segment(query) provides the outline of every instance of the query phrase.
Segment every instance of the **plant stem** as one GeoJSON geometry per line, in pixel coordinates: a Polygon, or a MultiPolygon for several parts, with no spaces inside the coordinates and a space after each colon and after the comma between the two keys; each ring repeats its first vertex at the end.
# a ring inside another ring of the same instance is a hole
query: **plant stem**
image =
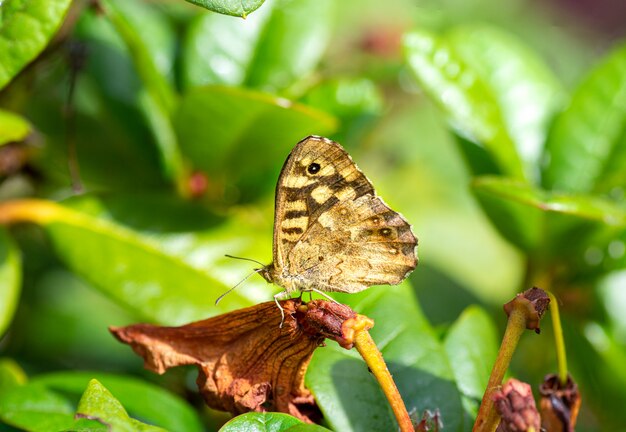
{"type": "Polygon", "coordinates": [[[550,298],[550,309],[552,317],[553,329],[557,359],[559,379],[562,385],[566,385],[568,381],[568,373],[566,352],[558,304],[555,296],[551,292],[547,292],[550,298]]]}
{"type": "Polygon", "coordinates": [[[493,432],[497,427],[500,419],[498,414],[495,409],[492,397],[493,393],[501,386],[504,375],[509,365],[514,352],[521,336],[526,328],[527,314],[524,308],[518,306],[514,308],[510,314],[496,361],[492,369],[486,390],[483,397],[473,429],[474,432],[493,432]]]}
{"type": "Polygon", "coordinates": [[[354,345],[365,361],[371,371],[377,380],[390,404],[394,414],[398,422],[401,432],[414,432],[414,428],[409,415],[395,383],[378,348],[367,330],[356,330],[354,337],[354,345]]]}

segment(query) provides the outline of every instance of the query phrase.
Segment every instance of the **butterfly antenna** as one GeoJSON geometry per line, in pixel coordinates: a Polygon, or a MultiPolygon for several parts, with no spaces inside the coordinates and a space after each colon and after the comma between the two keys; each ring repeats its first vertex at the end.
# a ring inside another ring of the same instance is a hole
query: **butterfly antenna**
{"type": "Polygon", "coordinates": [[[239,282],[231,288],[229,289],[221,295],[216,299],[215,303],[216,307],[218,304],[222,299],[224,297],[240,285],[245,281],[251,276],[256,273],[264,269],[255,269],[254,271],[250,273],[246,276],[239,282]]]}
{"type": "MultiPolygon", "coordinates": [[[[224,255],[229,258],[243,260],[252,262],[256,263],[260,265],[264,268],[266,267],[266,265],[256,260],[248,258],[234,256],[227,254],[224,255]]],[[[250,276],[249,274],[248,277],[250,276]]]]}

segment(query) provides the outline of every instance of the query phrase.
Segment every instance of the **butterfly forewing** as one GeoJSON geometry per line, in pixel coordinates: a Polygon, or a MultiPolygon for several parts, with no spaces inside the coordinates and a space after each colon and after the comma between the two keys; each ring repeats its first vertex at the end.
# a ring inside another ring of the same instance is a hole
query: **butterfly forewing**
{"type": "Polygon", "coordinates": [[[290,154],[283,168],[277,186],[274,231],[274,260],[270,279],[288,290],[313,288],[325,291],[357,292],[373,284],[398,284],[417,264],[415,249],[417,242],[406,220],[377,197],[371,184],[340,145],[327,139],[313,136],[302,140],[290,154]]]}
{"type": "Polygon", "coordinates": [[[321,137],[310,136],[299,142],[289,156],[281,172],[276,190],[275,220],[274,227],[274,266],[282,265],[289,252],[307,230],[311,221],[316,220],[319,216],[342,200],[353,199],[366,194],[375,194],[371,184],[355,165],[345,150],[335,142],[321,137]]]}

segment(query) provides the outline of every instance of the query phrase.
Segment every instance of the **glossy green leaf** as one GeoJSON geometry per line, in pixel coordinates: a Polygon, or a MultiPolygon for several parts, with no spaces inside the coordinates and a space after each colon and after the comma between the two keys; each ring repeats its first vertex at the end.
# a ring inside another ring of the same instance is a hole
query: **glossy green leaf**
{"type": "Polygon", "coordinates": [[[139,30],[143,25],[143,9],[151,10],[145,7],[137,9],[137,5],[129,8],[127,3],[116,0],[108,0],[108,16],[115,29],[124,41],[137,72],[145,89],[140,95],[140,103],[144,110],[147,120],[150,125],[161,156],[161,160],[165,175],[169,178],[180,183],[184,181],[185,175],[182,159],[170,116],[174,109],[176,102],[176,96],[174,90],[157,66],[157,60],[167,56],[154,57],[153,52],[159,52],[154,48],[150,50],[147,41],[152,40],[146,34],[142,38],[139,30]]]}
{"type": "Polygon", "coordinates": [[[153,384],[129,376],[108,374],[100,372],[59,372],[36,376],[31,382],[40,384],[52,390],[59,391],[65,394],[80,395],[92,379],[96,379],[115,395],[117,399],[131,415],[173,431],[177,430],[193,432],[204,430],[196,412],[182,399],[153,384]]]}
{"type": "Polygon", "coordinates": [[[473,188],[478,192],[488,194],[504,200],[510,200],[546,212],[563,214],[573,216],[582,220],[589,220],[616,227],[626,227],[626,208],[608,200],[586,195],[577,195],[551,192],[539,189],[515,180],[497,177],[490,177],[486,176],[477,178],[473,183],[473,188]]]}
{"type": "Polygon", "coordinates": [[[40,224],[50,236],[57,254],[69,268],[119,303],[146,319],[166,324],[180,324],[214,315],[222,311],[250,305],[250,301],[235,292],[225,298],[218,308],[214,304],[216,297],[228,288],[209,273],[191,265],[181,257],[171,253],[154,238],[139,233],[117,223],[47,201],[26,201],[15,203],[14,211],[19,212],[27,220],[40,224]]]}
{"type": "Polygon", "coordinates": [[[329,0],[278,0],[264,6],[261,10],[244,21],[214,14],[204,14],[197,17],[190,27],[183,47],[182,68],[183,84],[186,88],[209,84],[219,84],[243,86],[272,91],[283,90],[307,78],[318,63],[329,40],[332,21],[333,2],[329,0]]]}
{"type": "MultiPolygon", "coordinates": [[[[464,420],[460,393],[454,381],[454,376],[445,352],[429,323],[425,319],[409,286],[406,282],[398,287],[383,287],[371,288],[359,294],[335,296],[343,302],[347,302],[358,312],[373,318],[376,324],[370,332],[382,354],[402,396],[408,410],[420,414],[425,410],[439,410],[447,430],[462,430],[464,420]]],[[[316,350],[306,375],[306,385],[312,391],[331,429],[343,431],[389,431],[398,428],[388,403],[375,379],[368,371],[366,365],[354,350],[348,351],[330,343],[327,347],[316,350]]]]}
{"type": "Polygon", "coordinates": [[[292,416],[285,414],[269,412],[263,413],[252,412],[238,416],[226,423],[219,431],[222,432],[323,432],[329,430],[320,426],[311,424],[306,424],[292,416]]]}
{"type": "Polygon", "coordinates": [[[543,239],[544,213],[541,209],[531,205],[520,196],[516,196],[514,189],[509,189],[507,185],[511,183],[524,190],[530,188],[523,184],[507,180],[508,184],[504,184],[498,189],[499,193],[494,192],[494,183],[501,180],[490,177],[476,177],[472,184],[474,194],[485,212],[499,232],[511,243],[526,252],[533,252],[540,245],[543,239]],[[502,196],[503,192],[507,197],[502,196]]]}
{"type": "Polygon", "coordinates": [[[0,146],[12,142],[16,142],[23,141],[31,132],[31,126],[27,120],[17,114],[4,110],[0,109],[0,146]]]}
{"type": "Polygon", "coordinates": [[[502,173],[512,177],[524,179],[524,172],[521,160],[514,143],[507,129],[505,118],[493,89],[489,85],[471,65],[467,63],[457,51],[456,47],[446,37],[440,37],[425,31],[415,31],[406,35],[404,41],[405,55],[409,66],[423,89],[444,111],[448,119],[461,135],[469,136],[472,140],[483,146],[493,157],[502,173]]]}
{"type": "Polygon", "coordinates": [[[546,147],[546,165],[544,171],[544,185],[548,188],[570,192],[592,192],[598,182],[609,181],[604,185],[599,185],[599,189],[606,191],[615,186],[622,188],[626,183],[626,157],[624,133],[626,126],[626,44],[617,48],[597,66],[592,71],[576,90],[568,108],[556,118],[551,129],[546,147]]]}
{"type": "Polygon", "coordinates": [[[297,142],[310,134],[323,135],[334,131],[337,125],[334,118],[318,110],[280,98],[261,93],[236,88],[219,86],[210,86],[191,90],[183,98],[175,120],[175,124],[181,146],[195,167],[207,173],[212,183],[225,185],[231,200],[239,198],[245,200],[256,199],[260,194],[274,189],[280,168],[290,151],[297,142]]]}
{"type": "Polygon", "coordinates": [[[382,94],[375,82],[369,79],[357,77],[346,77],[337,79],[326,80],[309,90],[301,102],[340,118],[341,128],[332,138],[342,143],[363,141],[362,135],[370,130],[374,119],[382,115],[384,108],[384,102],[382,94]]]}
{"type": "Polygon", "coordinates": [[[72,405],[66,398],[39,385],[28,385],[16,386],[7,391],[0,392],[0,420],[15,427],[29,431],[39,431],[43,432],[64,430],[71,427],[74,422],[74,409],[72,405]]]}
{"type": "Polygon", "coordinates": [[[463,60],[488,86],[496,100],[508,133],[514,142],[518,153],[524,162],[527,177],[539,180],[539,163],[547,133],[547,129],[555,110],[563,104],[563,90],[560,83],[539,56],[527,46],[512,35],[496,27],[476,24],[456,28],[446,35],[446,39],[463,60]]]}
{"type": "Polygon", "coordinates": [[[604,325],[594,321],[583,323],[575,328],[566,328],[566,338],[568,353],[568,359],[576,358],[573,374],[580,389],[585,389],[583,396],[590,408],[597,409],[602,405],[606,411],[602,423],[602,430],[621,430],[623,422],[623,408],[626,403],[626,396],[623,391],[626,381],[626,371],[623,366],[626,361],[626,349],[623,336],[604,325]],[[590,364],[597,365],[592,370],[588,370],[585,366],[590,364]]]}
{"type": "Polygon", "coordinates": [[[19,0],[7,0],[0,3],[0,90],[44,49],[61,24],[70,5],[71,0],[35,0],[26,2],[19,0]]]}
{"type": "Polygon", "coordinates": [[[26,374],[20,366],[13,360],[9,358],[0,358],[0,394],[14,387],[25,384],[27,380],[26,374]]]}
{"type": "Polygon", "coordinates": [[[258,9],[263,4],[265,0],[187,0],[188,2],[200,6],[217,13],[238,17],[246,18],[248,14],[258,9]]]}
{"type": "Polygon", "coordinates": [[[486,388],[491,371],[497,355],[498,345],[498,336],[496,328],[490,316],[482,309],[476,306],[468,307],[450,328],[445,338],[444,346],[458,386],[460,391],[468,400],[469,404],[473,409],[472,415],[475,416],[478,405],[486,388]]]}
{"type": "Polygon", "coordinates": [[[91,379],[79,403],[77,410],[77,417],[83,417],[97,420],[110,427],[111,430],[118,431],[138,432],[141,431],[154,432],[165,431],[165,429],[143,423],[130,417],[120,402],[96,379],[91,379]]]}
{"type": "Polygon", "coordinates": [[[4,229],[0,227],[0,338],[7,329],[13,317],[18,303],[22,280],[22,272],[21,257],[17,247],[4,229]]]}

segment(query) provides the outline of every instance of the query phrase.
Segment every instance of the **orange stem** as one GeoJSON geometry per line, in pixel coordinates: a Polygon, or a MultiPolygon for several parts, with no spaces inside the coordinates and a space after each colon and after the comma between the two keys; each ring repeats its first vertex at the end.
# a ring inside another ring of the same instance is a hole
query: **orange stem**
{"type": "Polygon", "coordinates": [[[513,354],[516,348],[520,338],[526,328],[527,318],[527,313],[522,305],[517,305],[510,313],[506,328],[499,351],[488,382],[487,388],[484,394],[472,432],[491,432],[495,431],[498,425],[500,418],[494,407],[493,394],[501,385],[506,371],[508,368],[513,354]]]}
{"type": "Polygon", "coordinates": [[[414,428],[404,403],[382,356],[375,343],[367,330],[356,330],[354,336],[354,345],[365,361],[371,371],[377,380],[390,404],[393,412],[398,422],[401,432],[414,432],[414,428]]]}

